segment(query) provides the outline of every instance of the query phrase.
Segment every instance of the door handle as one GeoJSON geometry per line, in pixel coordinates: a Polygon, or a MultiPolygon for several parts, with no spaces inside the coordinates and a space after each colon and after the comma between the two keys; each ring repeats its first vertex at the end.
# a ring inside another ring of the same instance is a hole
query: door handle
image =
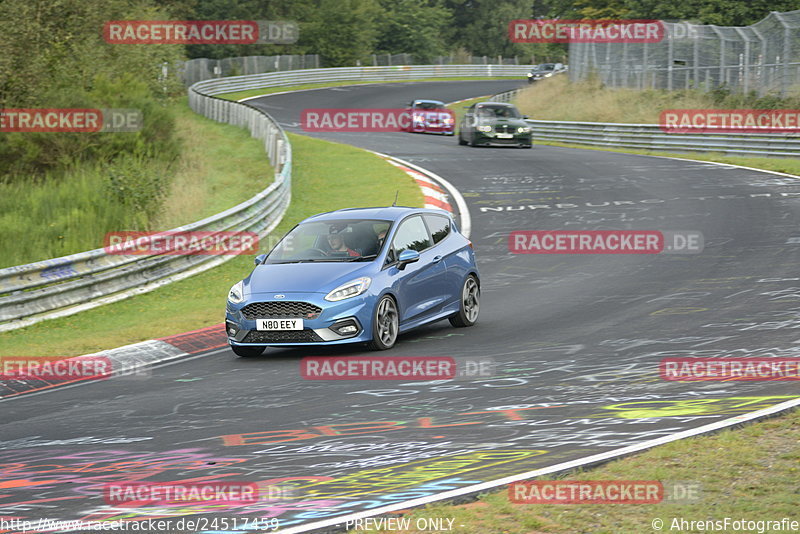
{"type": "Polygon", "coordinates": [[[441,255],[437,255],[432,259],[432,263],[439,263],[437,262],[441,261],[442,257],[441,255]]]}

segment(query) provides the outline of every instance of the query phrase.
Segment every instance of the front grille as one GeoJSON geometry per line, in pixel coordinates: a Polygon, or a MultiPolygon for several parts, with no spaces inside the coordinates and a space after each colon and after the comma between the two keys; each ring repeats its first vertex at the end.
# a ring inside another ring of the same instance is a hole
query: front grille
{"type": "Polygon", "coordinates": [[[495,132],[500,133],[514,133],[515,129],[516,128],[511,128],[507,125],[496,125],[494,129],[495,129],[495,132]]]}
{"type": "Polygon", "coordinates": [[[314,319],[318,317],[322,309],[310,303],[293,301],[274,301],[270,302],[259,302],[251,303],[242,308],[242,313],[245,318],[250,320],[258,318],[269,318],[273,317],[290,318],[314,319]]]}
{"type": "Polygon", "coordinates": [[[246,343],[304,343],[319,342],[323,341],[313,330],[308,329],[300,331],[250,331],[241,342],[246,343]]]}

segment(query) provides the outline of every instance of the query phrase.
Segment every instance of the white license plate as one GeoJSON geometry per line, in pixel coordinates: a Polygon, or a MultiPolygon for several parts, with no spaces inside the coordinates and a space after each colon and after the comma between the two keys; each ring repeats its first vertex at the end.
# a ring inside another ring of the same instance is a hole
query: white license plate
{"type": "Polygon", "coordinates": [[[303,319],[256,319],[256,330],[263,331],[294,331],[303,330],[303,319]]]}
{"type": "Polygon", "coordinates": [[[496,134],[497,138],[507,139],[509,138],[513,138],[513,134],[505,133],[498,133],[496,134]]]}

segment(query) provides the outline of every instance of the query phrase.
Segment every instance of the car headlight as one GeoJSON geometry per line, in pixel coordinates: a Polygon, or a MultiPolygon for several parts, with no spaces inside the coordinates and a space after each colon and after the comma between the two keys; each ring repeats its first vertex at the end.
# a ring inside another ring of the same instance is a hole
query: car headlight
{"type": "Polygon", "coordinates": [[[490,132],[492,131],[492,127],[489,125],[479,125],[481,126],[477,126],[477,128],[479,131],[486,132],[490,132]]]}
{"type": "Polygon", "coordinates": [[[528,74],[527,72],[527,76],[529,77],[533,77],[534,75],[534,74],[529,72],[528,74]]]}
{"type": "Polygon", "coordinates": [[[531,132],[531,128],[527,127],[518,127],[517,131],[519,132],[517,133],[529,133],[531,132]]]}
{"type": "Polygon", "coordinates": [[[415,115],[414,114],[413,119],[415,122],[424,122],[424,120],[425,120],[423,115],[415,115]]]}
{"type": "Polygon", "coordinates": [[[362,277],[339,286],[327,294],[324,298],[325,300],[334,302],[357,296],[365,292],[369,287],[372,280],[368,277],[362,277]]]}
{"type": "Polygon", "coordinates": [[[243,295],[243,281],[240,281],[230,288],[228,295],[228,301],[235,304],[241,303],[244,300],[243,295]]]}

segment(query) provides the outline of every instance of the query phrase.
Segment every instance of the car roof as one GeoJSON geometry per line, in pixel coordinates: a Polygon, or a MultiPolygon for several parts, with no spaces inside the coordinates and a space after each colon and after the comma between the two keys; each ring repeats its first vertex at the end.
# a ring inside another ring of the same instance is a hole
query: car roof
{"type": "Polygon", "coordinates": [[[427,208],[420,208],[400,206],[392,206],[388,207],[350,208],[333,211],[315,215],[306,219],[301,222],[320,222],[344,219],[366,219],[396,221],[414,213],[424,214],[449,215],[449,213],[443,210],[427,208]]]}
{"type": "Polygon", "coordinates": [[[444,105],[444,102],[435,100],[417,99],[412,103],[431,103],[435,104],[444,105]]]}
{"type": "Polygon", "coordinates": [[[485,102],[480,102],[476,104],[476,107],[480,107],[485,105],[500,106],[515,107],[513,104],[504,102],[484,101],[485,102]]]}

